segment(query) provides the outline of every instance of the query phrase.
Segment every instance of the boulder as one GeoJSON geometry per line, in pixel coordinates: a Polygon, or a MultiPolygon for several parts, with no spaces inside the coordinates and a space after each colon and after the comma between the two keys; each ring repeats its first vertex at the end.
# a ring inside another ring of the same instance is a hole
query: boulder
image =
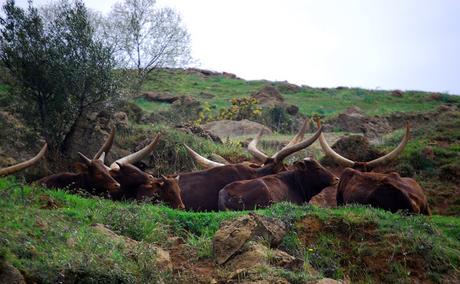
{"type": "Polygon", "coordinates": [[[243,251],[236,255],[228,261],[225,265],[226,268],[234,271],[240,269],[248,269],[259,266],[264,265],[270,265],[285,268],[291,270],[297,270],[301,267],[303,263],[301,260],[294,257],[285,252],[278,249],[271,249],[259,243],[253,242],[249,242],[245,247],[243,251]]]}
{"type": "Polygon", "coordinates": [[[151,244],[147,244],[147,249],[143,243],[143,247],[139,242],[128,237],[119,235],[114,232],[102,224],[94,224],[93,227],[94,230],[110,239],[119,244],[124,245],[128,253],[132,251],[144,250],[146,249],[154,253],[157,257],[153,260],[158,268],[166,270],[171,271],[173,266],[170,257],[169,252],[155,245],[151,244]]]}
{"type": "Polygon", "coordinates": [[[329,121],[329,123],[339,127],[343,131],[358,133],[363,133],[367,138],[374,139],[380,139],[382,135],[390,133],[392,129],[386,118],[380,117],[368,117],[364,114],[360,108],[356,107],[350,107],[340,114],[339,114],[337,118],[329,121]]]}
{"type": "Polygon", "coordinates": [[[216,233],[213,239],[213,250],[215,258],[218,264],[223,264],[238,252],[240,252],[247,242],[255,240],[263,240],[271,246],[275,246],[279,244],[286,233],[286,226],[282,221],[272,218],[264,217],[254,214],[249,214],[223,223],[220,228],[216,233]]]}
{"type": "Polygon", "coordinates": [[[279,105],[284,106],[284,99],[279,91],[274,87],[270,85],[267,85],[260,90],[252,94],[251,93],[251,97],[257,99],[259,103],[260,104],[264,106],[271,106],[271,107],[279,105]]]}
{"type": "Polygon", "coordinates": [[[179,99],[180,98],[179,96],[175,96],[167,92],[166,93],[150,92],[146,92],[142,94],[146,100],[158,102],[172,103],[179,99]]]}
{"type": "Polygon", "coordinates": [[[187,123],[182,125],[178,125],[175,127],[189,134],[191,134],[207,139],[211,140],[214,142],[218,143],[222,143],[222,141],[219,136],[216,135],[211,132],[204,129],[203,127],[197,126],[194,124],[187,123]]]}
{"type": "Polygon", "coordinates": [[[222,140],[232,137],[246,135],[257,135],[262,128],[263,130],[263,134],[273,134],[272,130],[265,126],[259,123],[244,119],[240,121],[226,120],[214,121],[201,125],[201,128],[218,137],[222,140]]]}

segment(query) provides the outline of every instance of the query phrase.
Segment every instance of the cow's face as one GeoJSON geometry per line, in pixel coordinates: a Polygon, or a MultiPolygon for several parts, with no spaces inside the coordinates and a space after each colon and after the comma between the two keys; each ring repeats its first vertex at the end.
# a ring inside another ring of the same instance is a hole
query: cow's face
{"type": "Polygon", "coordinates": [[[294,163],[296,170],[300,172],[302,178],[302,182],[306,185],[312,190],[313,195],[317,194],[324,188],[338,184],[339,179],[338,177],[318,163],[316,160],[306,158],[302,161],[294,163]]]}
{"type": "Polygon", "coordinates": [[[103,163],[102,161],[98,160],[91,160],[91,162],[86,165],[87,169],[86,171],[88,183],[100,193],[109,192],[114,192],[120,190],[120,184],[110,175],[109,171],[103,163]]]}
{"type": "Polygon", "coordinates": [[[113,178],[120,182],[122,186],[135,187],[144,184],[149,184],[155,180],[152,175],[148,174],[144,172],[138,168],[130,164],[119,164],[119,169],[115,170],[113,168],[110,172],[113,178]]]}
{"type": "Polygon", "coordinates": [[[176,209],[186,209],[182,201],[180,187],[179,187],[177,179],[163,177],[159,179],[156,179],[152,182],[147,185],[142,185],[142,192],[148,192],[148,196],[158,200],[165,203],[169,206],[176,209]]]}

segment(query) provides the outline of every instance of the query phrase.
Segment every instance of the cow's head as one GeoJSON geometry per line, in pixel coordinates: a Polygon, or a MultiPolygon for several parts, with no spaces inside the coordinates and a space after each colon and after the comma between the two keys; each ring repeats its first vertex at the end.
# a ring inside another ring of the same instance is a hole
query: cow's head
{"type": "Polygon", "coordinates": [[[315,160],[308,158],[303,159],[305,160],[295,162],[294,164],[295,170],[298,174],[297,173],[298,181],[302,184],[298,187],[308,189],[307,194],[308,200],[313,196],[317,194],[322,190],[327,187],[335,185],[339,182],[339,178],[332,173],[315,160]]]}
{"type": "MultiPolygon", "coordinates": [[[[349,167],[363,171],[368,171],[378,166],[383,165],[389,162],[394,159],[403,151],[409,140],[409,135],[410,129],[409,125],[406,125],[406,130],[405,134],[400,143],[396,148],[387,154],[381,157],[368,162],[363,162],[353,161],[346,158],[342,156],[333,150],[328,144],[322,133],[319,137],[319,140],[322,148],[326,155],[330,156],[333,159],[339,164],[345,167],[349,167]]],[[[320,124],[318,120],[318,126],[320,124]]]]}
{"type": "Polygon", "coordinates": [[[177,209],[185,209],[181,196],[181,191],[176,178],[163,176],[160,178],[155,180],[149,184],[141,185],[139,192],[145,193],[145,197],[149,197],[157,201],[163,202],[172,208],[177,209]]]}
{"type": "Polygon", "coordinates": [[[29,160],[1,169],[0,170],[0,176],[4,176],[12,174],[32,166],[39,162],[44,156],[46,152],[47,148],[47,144],[45,142],[45,144],[42,148],[37,155],[29,160]]]}
{"type": "Polygon", "coordinates": [[[79,172],[84,176],[86,184],[91,187],[95,189],[97,193],[101,193],[114,192],[120,190],[120,184],[110,175],[109,168],[105,166],[103,161],[106,154],[102,153],[99,159],[95,159],[91,160],[79,152],[82,163],[78,164],[79,172]]]}
{"type": "Polygon", "coordinates": [[[144,172],[135,166],[130,164],[123,164],[117,163],[118,168],[110,170],[110,175],[114,178],[124,187],[136,187],[143,184],[147,184],[155,180],[153,176],[144,172]]]}

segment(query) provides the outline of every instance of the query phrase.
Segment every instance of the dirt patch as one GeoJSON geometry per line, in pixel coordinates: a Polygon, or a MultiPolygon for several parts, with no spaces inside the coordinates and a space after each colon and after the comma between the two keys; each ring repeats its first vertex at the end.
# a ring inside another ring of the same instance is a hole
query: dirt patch
{"type": "Polygon", "coordinates": [[[424,255],[413,252],[409,249],[410,245],[407,240],[396,234],[386,234],[379,231],[376,223],[366,221],[355,223],[350,223],[338,218],[334,218],[324,221],[316,217],[308,216],[296,223],[295,228],[300,241],[307,249],[312,251],[309,258],[314,268],[320,270],[327,276],[334,276],[327,268],[335,264],[342,270],[344,274],[350,277],[352,282],[369,281],[369,277],[377,283],[387,282],[394,282],[406,278],[415,283],[424,282],[431,282],[428,276],[429,265],[424,258],[424,255]]]}

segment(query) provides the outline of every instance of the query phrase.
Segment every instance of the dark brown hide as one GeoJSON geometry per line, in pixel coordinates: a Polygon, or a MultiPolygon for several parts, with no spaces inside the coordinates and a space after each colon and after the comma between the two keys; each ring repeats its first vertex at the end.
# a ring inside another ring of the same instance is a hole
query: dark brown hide
{"type": "Polygon", "coordinates": [[[237,181],[227,185],[219,193],[219,201],[218,205],[220,210],[246,210],[267,207],[277,202],[287,201],[299,204],[307,202],[314,196],[326,187],[330,186],[337,183],[338,178],[323,167],[315,160],[305,159],[305,160],[294,164],[295,169],[277,174],[262,177],[249,180],[237,181]]]}
{"type": "Polygon", "coordinates": [[[181,196],[187,210],[204,211],[218,211],[218,195],[220,190],[229,183],[236,181],[251,179],[279,172],[281,166],[270,162],[261,168],[253,168],[242,164],[226,165],[201,171],[181,174],[179,176],[179,184],[181,191],[181,196]]]}
{"type": "Polygon", "coordinates": [[[163,202],[172,208],[177,209],[185,209],[181,196],[181,191],[178,184],[177,179],[173,178],[162,178],[160,179],[156,179],[148,184],[144,184],[139,187],[136,194],[136,199],[140,201],[145,200],[158,201],[163,202]]]}
{"type": "Polygon", "coordinates": [[[138,188],[143,185],[147,185],[156,180],[151,175],[146,173],[141,170],[135,166],[130,164],[118,164],[119,169],[111,169],[109,172],[112,177],[119,182],[121,186],[119,191],[110,193],[110,197],[115,200],[128,199],[132,199],[136,198],[138,188]]]}
{"type": "Polygon", "coordinates": [[[346,168],[342,174],[337,191],[337,205],[340,205],[352,203],[365,204],[384,209],[393,212],[400,210],[406,210],[412,213],[430,215],[430,211],[428,207],[427,200],[424,191],[418,183],[413,178],[401,178],[397,172],[381,174],[383,173],[363,172],[350,168],[346,168]]]}
{"type": "Polygon", "coordinates": [[[104,194],[108,192],[114,192],[120,190],[120,184],[110,175],[108,170],[100,160],[92,160],[86,164],[77,164],[79,168],[79,172],[77,173],[64,172],[45,177],[35,182],[46,187],[57,188],[83,189],[96,194],[104,194]]]}
{"type": "Polygon", "coordinates": [[[330,186],[325,188],[318,194],[312,197],[312,198],[309,202],[309,204],[324,208],[330,208],[337,207],[337,202],[336,198],[337,190],[337,185],[333,185],[335,186],[330,186]]]}

